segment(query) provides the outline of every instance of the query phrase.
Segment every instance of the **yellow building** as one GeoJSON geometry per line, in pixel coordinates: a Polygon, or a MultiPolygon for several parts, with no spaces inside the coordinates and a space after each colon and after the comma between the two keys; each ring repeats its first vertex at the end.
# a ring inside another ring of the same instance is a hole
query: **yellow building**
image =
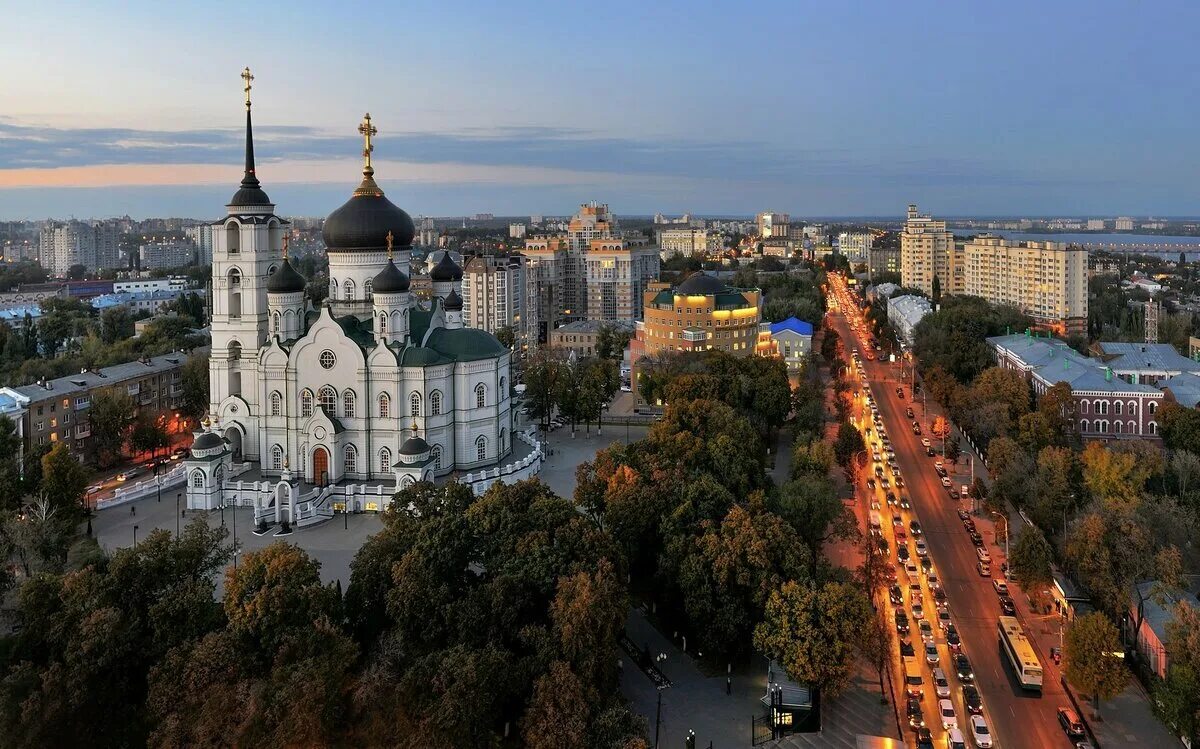
{"type": "Polygon", "coordinates": [[[983,298],[990,303],[1013,305],[1039,322],[1062,334],[1086,333],[1088,314],[1088,267],[1087,252],[1083,247],[1048,241],[1011,241],[998,237],[982,235],[964,244],[965,271],[965,293],[983,298]]]}
{"type": "Polygon", "coordinates": [[[903,231],[901,235],[900,270],[903,286],[919,289],[927,295],[932,296],[934,276],[939,279],[941,293],[946,295],[962,293],[964,286],[962,252],[955,245],[953,232],[948,231],[945,220],[936,220],[927,215],[920,214],[915,205],[909,205],[903,231]]]}
{"type": "Polygon", "coordinates": [[[713,350],[722,350],[737,356],[749,356],[755,353],[759,343],[759,325],[761,321],[761,291],[757,289],[737,289],[708,274],[696,271],[676,287],[663,283],[652,283],[643,296],[643,320],[638,322],[634,338],[631,342],[631,363],[634,369],[633,384],[635,396],[637,392],[637,368],[639,359],[667,352],[713,350]]]}

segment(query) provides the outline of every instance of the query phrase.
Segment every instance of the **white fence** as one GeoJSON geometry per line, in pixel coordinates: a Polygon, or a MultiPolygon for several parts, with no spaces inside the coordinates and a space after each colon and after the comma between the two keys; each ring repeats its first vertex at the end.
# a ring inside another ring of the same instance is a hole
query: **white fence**
{"type": "Polygon", "coordinates": [[[467,474],[460,480],[472,488],[473,493],[477,495],[483,494],[491,486],[499,481],[510,482],[518,481],[536,476],[540,471],[543,455],[542,446],[537,439],[523,432],[517,432],[515,437],[532,448],[532,452],[520,461],[493,468],[467,474]]]}
{"type": "Polygon", "coordinates": [[[183,484],[185,475],[184,466],[179,463],[170,470],[150,479],[130,485],[121,486],[114,491],[113,497],[96,501],[96,509],[103,509],[146,497],[155,495],[160,491],[164,491],[183,484]]]}

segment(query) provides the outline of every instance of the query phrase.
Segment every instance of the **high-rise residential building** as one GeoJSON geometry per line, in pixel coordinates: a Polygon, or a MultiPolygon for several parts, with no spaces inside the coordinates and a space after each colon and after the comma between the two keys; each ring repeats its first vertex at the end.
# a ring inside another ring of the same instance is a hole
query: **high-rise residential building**
{"type": "Polygon", "coordinates": [[[1114,225],[1116,231],[1133,231],[1134,227],[1134,220],[1129,217],[1120,217],[1115,220],[1114,225]]]}
{"type": "Polygon", "coordinates": [[[890,273],[901,273],[901,251],[899,247],[893,246],[873,246],[868,251],[868,278],[873,280],[877,274],[890,273]]]}
{"type": "Polygon", "coordinates": [[[537,343],[547,343],[549,331],[557,327],[569,315],[573,314],[565,293],[565,278],[568,272],[568,242],[564,236],[526,238],[524,254],[528,261],[526,280],[530,295],[534,300],[533,305],[527,303],[526,314],[536,317],[537,330],[535,339],[537,343]]]}
{"type": "Polygon", "coordinates": [[[688,256],[711,253],[720,251],[723,243],[719,233],[700,228],[671,226],[670,228],[659,228],[656,232],[662,256],[668,258],[675,255],[688,256]]]}
{"type": "Polygon", "coordinates": [[[517,222],[519,223],[510,223],[508,228],[509,230],[509,237],[517,239],[523,238],[526,236],[527,228],[525,224],[517,222]]]}
{"type": "Polygon", "coordinates": [[[1040,323],[1050,326],[1065,334],[1086,332],[1088,314],[1087,253],[1083,247],[1056,242],[1013,241],[985,234],[963,244],[965,293],[981,297],[994,304],[1005,304],[1017,307],[1040,323]]]}
{"type": "Polygon", "coordinates": [[[697,271],[674,288],[665,283],[651,283],[643,294],[644,319],[636,323],[635,337],[631,342],[631,362],[634,371],[633,382],[635,397],[640,398],[637,389],[638,363],[641,358],[667,352],[678,351],[723,350],[741,358],[755,354],[761,319],[761,290],[734,288],[713,276],[697,271]]]}
{"type": "Polygon", "coordinates": [[[138,268],[143,271],[149,270],[179,268],[190,265],[196,262],[196,249],[191,241],[164,241],[144,244],[139,247],[138,260],[138,268]]]}
{"type": "Polygon", "coordinates": [[[564,280],[564,300],[569,311],[563,314],[570,319],[587,319],[588,294],[585,284],[585,256],[594,239],[620,238],[619,225],[615,216],[611,214],[607,204],[592,201],[581,205],[579,210],[572,218],[567,228],[568,250],[568,268],[564,280]]]}
{"type": "Polygon", "coordinates": [[[758,232],[760,238],[764,238],[780,237],[787,238],[789,234],[790,218],[788,214],[781,214],[769,211],[758,214],[757,219],[758,232]]]}
{"type": "Polygon", "coordinates": [[[1089,231],[1103,231],[1106,227],[1106,222],[1102,219],[1088,219],[1086,223],[1086,229],[1089,231]]]}
{"type": "Polygon", "coordinates": [[[942,294],[960,293],[962,285],[961,258],[955,246],[953,233],[947,230],[946,222],[919,213],[916,205],[910,204],[907,211],[907,218],[900,239],[900,270],[904,286],[919,289],[931,297],[933,292],[933,279],[938,277],[942,294]]]}
{"type": "Polygon", "coordinates": [[[587,252],[585,262],[588,319],[603,322],[628,322],[642,318],[641,301],[646,286],[657,279],[660,267],[660,260],[657,248],[620,239],[593,239],[587,252]]]}
{"type": "Polygon", "coordinates": [[[103,268],[119,268],[124,266],[120,261],[120,225],[113,221],[102,221],[93,223],[71,221],[63,223],[54,223],[42,229],[39,238],[39,253],[40,261],[50,274],[56,276],[66,276],[73,266],[83,266],[88,272],[103,268]]]}
{"type": "Polygon", "coordinates": [[[518,339],[524,339],[526,335],[523,312],[526,296],[525,285],[526,259],[520,256],[501,256],[487,255],[472,257],[463,268],[463,322],[466,327],[481,329],[493,334],[506,327],[511,328],[518,339]]]}
{"type": "Polygon", "coordinates": [[[197,254],[197,262],[202,265],[211,265],[212,261],[213,240],[212,239],[212,225],[203,225],[193,226],[185,229],[185,235],[192,241],[196,248],[197,254]]]}
{"type": "Polygon", "coordinates": [[[868,262],[868,255],[872,245],[873,235],[868,232],[843,232],[838,235],[839,252],[851,262],[858,263],[868,262]]]}

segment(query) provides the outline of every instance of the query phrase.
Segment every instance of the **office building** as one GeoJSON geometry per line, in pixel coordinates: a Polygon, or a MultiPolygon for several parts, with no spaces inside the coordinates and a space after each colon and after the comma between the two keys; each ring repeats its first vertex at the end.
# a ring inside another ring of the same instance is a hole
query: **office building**
{"type": "Polygon", "coordinates": [[[472,257],[463,268],[463,323],[466,327],[479,329],[495,334],[503,328],[511,328],[517,338],[523,340],[526,336],[523,312],[525,297],[525,259],[519,256],[497,256],[490,255],[472,257]]]}
{"type": "Polygon", "coordinates": [[[790,218],[788,214],[781,214],[768,211],[758,214],[757,219],[758,236],[763,239],[775,237],[788,238],[790,229],[790,218]]]}
{"type": "Polygon", "coordinates": [[[189,241],[164,241],[144,244],[139,247],[138,256],[138,268],[143,271],[180,268],[194,264],[196,260],[196,247],[189,241]]]}
{"type": "Polygon", "coordinates": [[[171,277],[154,279],[148,278],[114,281],[112,285],[112,293],[171,291],[181,291],[188,288],[188,279],[184,277],[171,277]]]}
{"type": "Polygon", "coordinates": [[[919,213],[916,205],[909,204],[907,212],[907,219],[900,237],[900,272],[904,286],[918,289],[931,297],[933,293],[933,278],[938,277],[942,294],[958,293],[961,288],[961,267],[955,246],[953,233],[947,230],[946,222],[919,213]]]}
{"type": "Polygon", "coordinates": [[[675,288],[665,283],[652,283],[643,295],[643,320],[636,322],[635,336],[631,344],[631,363],[634,369],[633,386],[636,396],[638,360],[675,351],[722,350],[736,356],[750,356],[756,352],[761,314],[761,290],[733,288],[715,277],[702,272],[694,272],[675,288]]]}
{"type": "Polygon", "coordinates": [[[962,293],[980,297],[991,303],[1015,306],[1040,324],[1054,329],[1061,334],[1085,333],[1088,315],[1087,254],[1083,247],[1055,242],[1013,241],[983,234],[964,244],[961,253],[964,265],[964,282],[962,293]]]}
{"type": "Polygon", "coordinates": [[[587,319],[603,322],[631,322],[642,317],[641,303],[645,287],[657,279],[660,267],[660,259],[657,248],[621,239],[593,239],[587,251],[585,262],[585,278],[587,297],[587,319]]]}
{"type": "Polygon", "coordinates": [[[864,263],[868,262],[870,249],[872,245],[873,235],[868,232],[843,232],[838,235],[838,249],[840,254],[844,256],[852,263],[864,263]]]}

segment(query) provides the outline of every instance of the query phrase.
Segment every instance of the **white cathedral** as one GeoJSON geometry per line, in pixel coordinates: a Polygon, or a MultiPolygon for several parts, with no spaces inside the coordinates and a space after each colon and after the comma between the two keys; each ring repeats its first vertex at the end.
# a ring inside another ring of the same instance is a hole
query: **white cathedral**
{"type": "Polygon", "coordinates": [[[383,509],[397,490],[414,482],[498,465],[512,453],[516,412],[511,399],[511,352],[488,332],[462,326],[461,270],[447,252],[429,274],[434,293],[426,306],[410,295],[410,258],[415,229],[411,216],[388,199],[375,181],[371,164],[373,127],[368,114],[359,129],[364,138],[364,176],[348,201],[328,216],[322,228],[329,261],[329,295],[315,309],[305,294],[306,282],[287,258],[288,222],[278,216],[255,174],[249,91],[252,78],[246,70],[246,173],[227,207],[227,215],[213,225],[212,320],[209,414],[185,464],[188,509],[211,509],[233,503],[256,505],[256,519],[295,524],[330,497],[335,487],[352,487],[335,500],[347,510],[383,509]],[[234,482],[235,472],[249,479],[234,482]]]}

